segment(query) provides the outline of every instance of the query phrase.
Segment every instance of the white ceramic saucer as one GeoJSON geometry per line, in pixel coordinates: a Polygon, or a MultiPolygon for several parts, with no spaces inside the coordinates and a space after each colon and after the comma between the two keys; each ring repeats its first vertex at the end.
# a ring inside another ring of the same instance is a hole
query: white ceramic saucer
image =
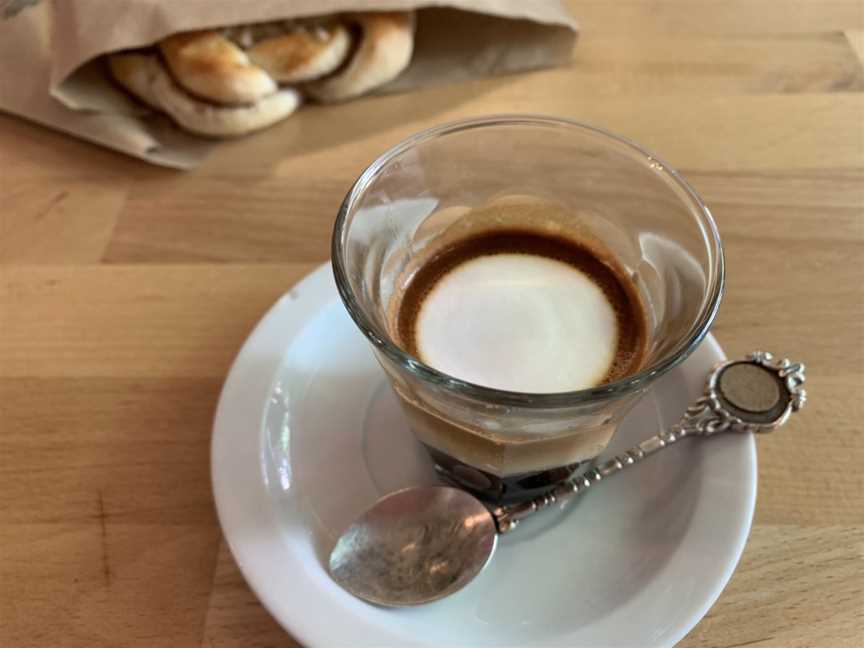
{"type": "MultiPolygon", "coordinates": [[[[349,596],[328,577],[325,558],[343,528],[382,494],[408,485],[433,481],[426,455],[418,449],[366,341],[343,310],[328,265],[317,269],[276,303],[247,340],[228,375],[215,418],[211,457],[215,498],[224,533],[243,574],[264,605],[286,629],[307,646],[533,646],[673,646],[709,609],[731,576],[749,532],[756,494],[756,443],[749,435],[723,435],[707,440],[687,440],[608,481],[565,508],[544,512],[502,539],[491,565],[463,592],[424,607],[396,610],[374,607],[349,596]]],[[[631,413],[606,454],[621,451],[677,420],[688,402],[701,392],[707,372],[725,356],[711,336],[685,363],[665,376],[631,413]]]]}

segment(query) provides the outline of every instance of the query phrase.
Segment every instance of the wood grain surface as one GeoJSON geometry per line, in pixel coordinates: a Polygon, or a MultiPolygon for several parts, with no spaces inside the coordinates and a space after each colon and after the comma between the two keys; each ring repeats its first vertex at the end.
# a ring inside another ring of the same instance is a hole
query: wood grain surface
{"type": "Polygon", "coordinates": [[[83,646],[297,647],[255,599],[226,551],[216,519],[209,484],[208,448],[212,418],[221,383],[242,341],[268,306],[306,272],[327,259],[331,224],[343,194],[364,166],[386,148],[419,129],[456,118],[500,112],[544,112],[602,125],[652,148],[683,172],[709,202],[723,235],[728,256],[729,288],[714,332],[730,356],[762,346],[807,362],[810,402],[804,412],[776,437],[760,441],[760,483],[755,525],[740,565],[718,602],[680,645],[689,648],[864,646],[864,374],[864,2],[823,0],[573,0],[572,7],[584,30],[572,64],[565,68],[429,88],[407,95],[363,99],[343,106],[306,109],[272,130],[224,146],[199,169],[184,173],[157,168],[9,117],[0,120],[0,647],[83,646]]]}

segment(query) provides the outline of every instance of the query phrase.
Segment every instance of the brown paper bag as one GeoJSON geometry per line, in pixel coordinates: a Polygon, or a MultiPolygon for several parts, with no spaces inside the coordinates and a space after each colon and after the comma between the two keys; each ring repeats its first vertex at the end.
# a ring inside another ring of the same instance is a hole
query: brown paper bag
{"type": "Polygon", "coordinates": [[[0,0],[0,109],[155,163],[178,168],[189,168],[200,162],[216,143],[181,132],[165,118],[153,114],[109,82],[99,55],[118,50],[147,46],[174,32],[350,11],[419,9],[414,52],[410,67],[380,92],[403,91],[434,82],[458,80],[561,64],[569,60],[576,35],[576,23],[558,0],[283,0],[180,2],[161,0],[13,0],[0,0]]]}

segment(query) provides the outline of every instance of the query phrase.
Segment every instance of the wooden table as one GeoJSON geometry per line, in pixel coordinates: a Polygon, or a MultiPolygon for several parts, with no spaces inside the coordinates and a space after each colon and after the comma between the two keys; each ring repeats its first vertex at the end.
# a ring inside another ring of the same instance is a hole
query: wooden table
{"type": "Polygon", "coordinates": [[[296,646],[252,597],[225,548],[211,500],[208,455],[211,422],[221,383],[242,341],[267,307],[297,279],[328,258],[331,225],[343,194],[362,168],[385,148],[419,129],[455,118],[514,110],[555,114],[606,126],[657,151],[685,174],[708,201],[720,225],[728,256],[728,290],[715,333],[730,355],[763,347],[807,361],[811,403],[778,437],[760,441],[760,485],[755,525],[741,563],[718,603],[680,645],[690,647],[864,646],[864,464],[862,391],[864,380],[864,5],[859,1],[693,0],[577,0],[572,3],[584,32],[571,67],[462,84],[303,112],[271,131],[225,146],[201,168],[188,174],[160,169],[6,116],[0,121],[0,646],[207,646],[296,646]]]}

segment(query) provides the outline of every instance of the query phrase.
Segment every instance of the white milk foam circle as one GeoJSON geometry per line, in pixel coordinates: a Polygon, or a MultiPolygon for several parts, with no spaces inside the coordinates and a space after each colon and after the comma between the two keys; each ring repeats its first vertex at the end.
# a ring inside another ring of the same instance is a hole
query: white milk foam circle
{"type": "Polygon", "coordinates": [[[529,254],[500,253],[473,258],[453,268],[436,283],[422,303],[415,325],[415,337],[419,359],[442,372],[469,382],[499,389],[532,393],[549,393],[582,389],[599,385],[614,364],[618,341],[618,325],[614,308],[600,287],[587,275],[570,265],[551,258],[529,254]]]}

